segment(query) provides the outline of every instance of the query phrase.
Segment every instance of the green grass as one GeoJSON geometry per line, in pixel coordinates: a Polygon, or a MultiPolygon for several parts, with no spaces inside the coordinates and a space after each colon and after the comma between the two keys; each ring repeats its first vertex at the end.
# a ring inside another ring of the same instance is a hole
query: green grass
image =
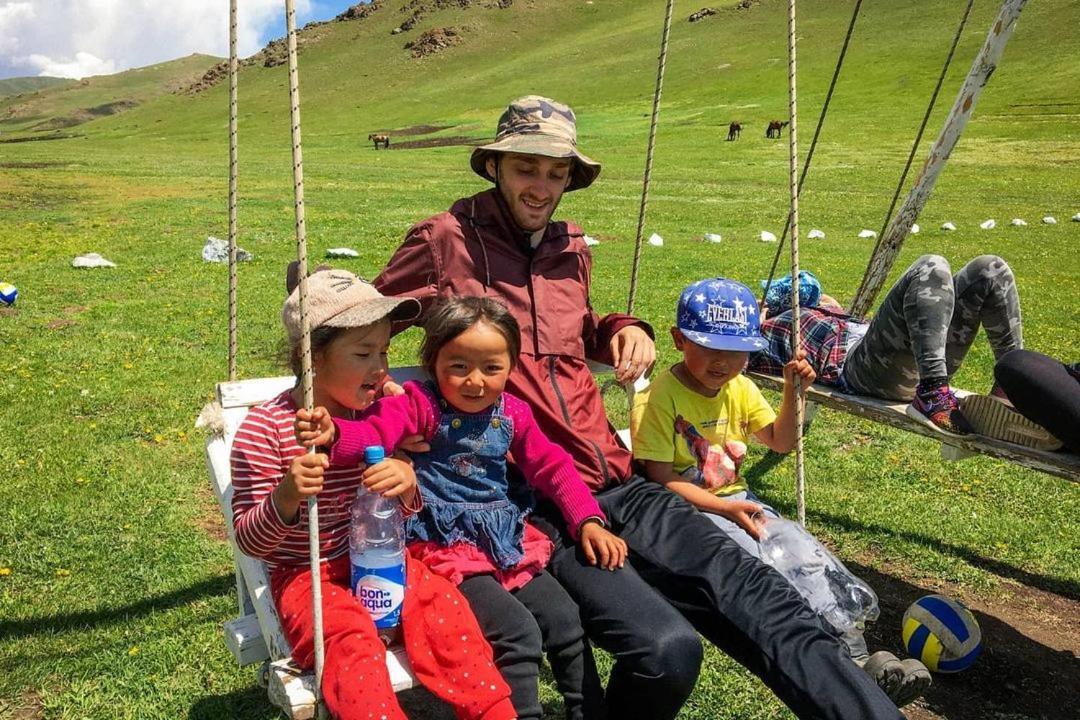
{"type": "MultiPolygon", "coordinates": [[[[194,98],[150,90],[142,74],[115,78],[77,100],[47,99],[35,115],[46,118],[149,91],[138,108],[79,126],[82,138],[0,145],[0,279],[20,286],[19,307],[1,314],[0,465],[7,470],[0,496],[0,599],[0,718],[31,705],[45,718],[274,717],[249,669],[236,669],[220,641],[220,624],[236,612],[229,550],[212,531],[217,516],[192,420],[226,370],[226,270],[198,258],[205,237],[226,235],[227,99],[224,85],[194,98]],[[118,262],[114,271],[76,271],[69,259],[91,250],[118,262]]],[[[625,307],[662,9],[661,3],[556,1],[438,13],[405,35],[389,35],[402,18],[393,2],[363,22],[326,25],[301,56],[307,222],[313,258],[340,244],[358,248],[361,259],[338,263],[370,278],[412,223],[485,185],[468,171],[466,147],[375,152],[367,133],[424,124],[454,126],[441,134],[489,137],[500,108],[513,96],[535,91],[571,102],[579,113],[582,148],[605,165],[595,188],[568,196],[559,212],[596,236],[593,303],[602,313],[625,307]],[[401,44],[432,25],[467,26],[465,43],[440,56],[413,61],[401,44]]],[[[823,410],[807,442],[810,525],[843,556],[906,583],[911,592],[944,584],[978,597],[1005,602],[1017,581],[1076,600],[1080,593],[1080,499],[1074,484],[984,458],[946,465],[926,440],[823,410]]],[[[1065,358],[1080,358],[1077,239],[1080,138],[1075,90],[1080,84],[1080,39],[1059,29],[1075,26],[1080,14],[1073,2],[1030,3],[973,119],[893,273],[926,251],[943,254],[957,265],[978,253],[1000,253],[1017,271],[1029,346],[1065,358]],[[950,235],[935,230],[946,219],[961,227],[950,235]],[[995,232],[976,228],[988,216],[999,220],[995,232]],[[1032,223],[1022,230],[1006,226],[1015,215],[1032,223]],[[1056,227],[1037,222],[1045,213],[1058,216],[1056,227]]],[[[784,7],[774,0],[689,25],[681,8],[673,27],[647,228],[666,237],[664,248],[645,247],[637,310],[664,334],[679,288],[702,275],[725,274],[752,283],[766,274],[774,247],[756,241],[761,228],[779,233],[786,209],[786,142],[765,142],[763,123],[786,114],[784,7]],[[732,118],[746,127],[739,143],[721,142],[732,118]],[[718,247],[699,241],[704,231],[725,235],[718,247]]],[[[802,228],[821,227],[829,237],[803,243],[802,259],[833,295],[850,300],[871,250],[857,230],[878,227],[959,15],[954,3],[905,1],[866,6],[801,205],[802,228]]],[[[240,372],[246,378],[280,373],[283,266],[294,254],[286,70],[251,67],[240,78],[241,245],[257,255],[240,273],[240,372]]],[[[846,24],[849,5],[819,1],[800,4],[800,95],[802,146],[806,148],[846,24]]],[[[761,684],[713,650],[684,718],[769,718],[785,714],[761,684]]],[[[977,4],[931,128],[937,127],[996,10],[977,4]]],[[[792,460],[753,477],[762,496],[793,513],[792,460]]],[[[993,360],[981,339],[956,380],[962,387],[985,389],[993,360]]],[[[412,363],[417,335],[395,341],[394,362],[412,363]]],[[[662,362],[676,356],[662,339],[662,362]]],[[[880,632],[895,647],[896,627],[880,632]]]]}
{"type": "Polygon", "coordinates": [[[31,76],[32,77],[19,77],[0,79],[0,98],[27,93],[31,93],[46,88],[72,83],[76,81],[64,78],[31,76]]]}

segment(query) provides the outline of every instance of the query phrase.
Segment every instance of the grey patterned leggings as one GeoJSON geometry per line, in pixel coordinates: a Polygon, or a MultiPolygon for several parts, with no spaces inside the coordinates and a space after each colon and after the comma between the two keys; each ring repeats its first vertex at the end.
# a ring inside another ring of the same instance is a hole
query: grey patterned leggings
{"type": "Polygon", "coordinates": [[[947,261],[940,255],[924,255],[912,264],[888,292],[862,340],[846,358],[842,380],[856,393],[898,400],[912,400],[919,379],[949,378],[956,372],[971,346],[981,324],[985,329],[996,359],[1009,351],[1023,347],[1021,314],[1014,276],[1008,265],[1000,257],[989,255],[976,257],[953,275],[947,261]]]}

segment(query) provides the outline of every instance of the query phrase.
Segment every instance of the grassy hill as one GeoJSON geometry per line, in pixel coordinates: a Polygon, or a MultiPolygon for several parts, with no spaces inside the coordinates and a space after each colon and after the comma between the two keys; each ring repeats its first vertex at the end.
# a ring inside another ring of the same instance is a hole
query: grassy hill
{"type": "Polygon", "coordinates": [[[184,90],[199,78],[218,60],[210,56],[194,54],[186,57],[111,75],[96,76],[77,81],[62,81],[58,83],[43,83],[39,89],[28,83],[25,89],[4,93],[5,83],[12,82],[12,87],[19,87],[18,81],[30,81],[36,78],[23,78],[0,82],[0,131],[6,135],[21,132],[23,137],[35,137],[35,133],[61,130],[125,111],[166,95],[184,90]]]}
{"type": "MultiPolygon", "coordinates": [[[[226,371],[225,269],[198,258],[206,235],[226,235],[227,89],[223,83],[195,95],[172,92],[201,77],[216,59],[193,57],[0,102],[0,141],[39,136],[43,141],[0,144],[0,279],[20,286],[19,306],[0,313],[6,355],[0,359],[0,463],[8,472],[0,502],[0,717],[275,718],[249,671],[236,669],[220,644],[220,623],[236,613],[231,564],[191,421],[226,371]],[[38,125],[130,99],[127,110],[50,131],[38,125]],[[112,271],[74,271],[70,258],[93,250],[117,262],[112,271]]],[[[595,187],[566,197],[558,214],[578,220],[596,237],[593,303],[602,312],[624,308],[664,4],[622,0],[517,0],[505,8],[425,0],[429,10],[410,30],[393,34],[419,5],[392,0],[362,19],[310,27],[300,57],[307,221],[312,258],[337,245],[356,247],[362,257],[342,264],[365,276],[373,276],[411,223],[486,185],[467,168],[469,145],[491,137],[498,113],[510,98],[527,93],[549,94],[576,107],[582,148],[605,165],[595,187]],[[404,45],[433,28],[454,28],[460,43],[418,59],[404,45]],[[366,137],[387,130],[393,147],[376,152],[366,137]]],[[[875,645],[899,651],[899,615],[918,594],[942,589],[973,606],[986,633],[987,652],[968,673],[937,679],[927,701],[909,713],[911,718],[1036,718],[1057,716],[1077,682],[1080,501],[1076,485],[981,457],[946,465],[932,442],[823,410],[806,443],[810,526],[879,591],[884,617],[870,633],[875,645]]],[[[744,10],[723,1],[718,14],[692,25],[680,6],[673,24],[646,232],[664,236],[663,248],[645,247],[637,311],[664,333],[679,287],[706,274],[724,274],[752,283],[766,275],[774,247],[756,240],[762,228],[779,234],[786,210],[787,143],[764,140],[765,122],[786,116],[785,3],[765,0],[744,10]],[[723,142],[730,120],[744,123],[742,140],[723,142]],[[700,241],[704,231],[724,234],[718,247],[700,241]]],[[[1080,359],[1078,225],[1066,220],[1080,209],[1080,70],[1077,3],[1049,0],[1029,4],[979,107],[893,273],[927,251],[946,255],[956,266],[980,252],[1006,256],[1019,278],[1028,346],[1065,358],[1080,359]],[[981,232],[978,223],[992,216],[999,228],[981,232]],[[953,234],[936,230],[946,219],[959,225],[953,234]],[[1008,227],[1011,217],[1027,218],[1027,228],[1008,227]]],[[[866,3],[802,201],[803,236],[813,226],[828,233],[824,241],[804,241],[802,259],[834,296],[851,299],[872,248],[857,232],[879,226],[962,9],[948,0],[866,3]]],[[[294,250],[287,69],[254,63],[240,73],[240,244],[257,257],[240,271],[240,372],[245,378],[281,373],[282,269],[294,250]]],[[[804,152],[846,27],[852,3],[808,0],[799,8],[799,122],[804,152]]],[[[768,691],[720,653],[712,652],[683,719],[788,717],[768,691]]],[[[993,3],[977,3],[926,138],[928,146],[995,14],[993,3]]],[[[748,462],[759,493],[784,513],[794,513],[791,459],[772,465],[757,448],[748,462]]],[[[955,383],[985,391],[993,361],[980,338],[955,383]]],[[[418,335],[395,339],[393,362],[412,363],[418,335]]],[[[550,718],[560,713],[553,685],[543,689],[550,718]]],[[[675,359],[668,342],[659,340],[662,363],[675,359]]],[[[623,422],[618,396],[610,411],[623,422]]]]}
{"type": "Polygon", "coordinates": [[[72,83],[74,81],[66,78],[46,77],[34,76],[32,77],[20,77],[0,79],[0,98],[15,95],[34,92],[46,88],[72,83]]]}

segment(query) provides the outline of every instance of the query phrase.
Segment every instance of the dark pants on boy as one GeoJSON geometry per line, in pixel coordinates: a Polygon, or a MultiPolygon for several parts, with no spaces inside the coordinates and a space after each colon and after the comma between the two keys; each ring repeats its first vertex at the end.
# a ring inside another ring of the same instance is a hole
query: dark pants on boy
{"type": "Polygon", "coordinates": [[[567,591],[545,570],[519,589],[508,591],[491,575],[472,576],[461,582],[459,589],[469,602],[484,634],[492,646],[496,665],[511,689],[511,700],[520,720],[538,720],[543,716],[538,696],[538,674],[543,652],[547,657],[558,688],[564,698],[565,716],[568,720],[595,719],[603,714],[603,690],[585,634],[577,606],[567,591]]]}
{"type": "Polygon", "coordinates": [[[698,632],[761,678],[799,717],[844,720],[902,719],[899,711],[869,676],[851,661],[845,647],[824,626],[798,593],[781,575],[752,557],[685,500],[656,483],[635,476],[624,483],[595,494],[614,532],[626,540],[632,551],[628,566],[613,572],[589,566],[565,532],[554,508],[543,505],[532,520],[552,535],[557,547],[548,570],[567,588],[578,603],[589,637],[617,659],[606,692],[608,718],[673,719],[694,687],[703,656],[698,632]]]}

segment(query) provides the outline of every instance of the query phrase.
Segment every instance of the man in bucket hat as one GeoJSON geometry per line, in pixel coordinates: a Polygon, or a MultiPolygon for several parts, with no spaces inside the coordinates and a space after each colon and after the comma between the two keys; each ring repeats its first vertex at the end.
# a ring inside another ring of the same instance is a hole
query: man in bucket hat
{"type": "MultiPolygon", "coordinates": [[[[383,294],[416,297],[427,310],[436,299],[464,295],[494,296],[507,305],[521,326],[522,350],[506,388],[529,402],[543,431],[570,452],[581,475],[595,493],[612,527],[633,549],[632,563],[612,573],[590,565],[577,551],[560,519],[542,503],[533,518],[548,529],[556,546],[549,568],[577,600],[590,637],[616,657],[605,699],[608,718],[673,719],[694,687],[703,654],[696,629],[759,675],[800,716],[822,718],[902,718],[897,710],[869,677],[849,661],[837,638],[825,631],[810,608],[784,578],[753,558],[679,496],[633,473],[630,453],[616,438],[586,360],[614,365],[619,382],[630,382],[649,370],[655,359],[652,329],[643,321],[625,314],[597,315],[589,301],[592,259],[579,226],[550,219],[564,193],[588,187],[600,173],[600,166],[577,149],[575,113],[567,106],[543,97],[529,96],[513,101],[499,120],[496,142],[474,149],[471,168],[496,186],[454,203],[450,210],[414,225],[375,283],[383,294]]],[[[512,699],[521,718],[540,718],[535,669],[541,660],[541,647],[523,647],[512,621],[483,629],[512,688],[512,699]]],[[[586,718],[604,713],[585,701],[586,718]]],[[[472,599],[468,578],[460,589],[472,599]]]]}

